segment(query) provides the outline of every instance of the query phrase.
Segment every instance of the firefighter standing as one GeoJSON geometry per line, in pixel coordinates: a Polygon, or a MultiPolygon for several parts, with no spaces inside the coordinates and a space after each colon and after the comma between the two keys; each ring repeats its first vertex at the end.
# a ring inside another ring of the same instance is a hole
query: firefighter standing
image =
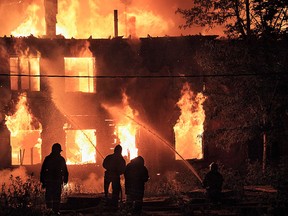
{"type": "Polygon", "coordinates": [[[120,178],[120,174],[121,176],[124,172],[126,167],[126,163],[122,155],[122,149],[121,145],[117,145],[114,149],[114,153],[107,156],[106,157],[103,162],[103,166],[106,170],[104,176],[104,190],[106,198],[108,195],[109,184],[112,183],[112,205],[117,208],[118,206],[119,197],[121,189],[120,178]]]}
{"type": "Polygon", "coordinates": [[[139,156],[135,158],[131,160],[131,161],[127,166],[124,174],[125,178],[125,192],[127,197],[126,198],[126,203],[129,210],[131,209],[133,213],[141,213],[142,209],[144,192],[144,187],[146,182],[148,181],[149,177],[147,168],[144,165],[144,161],[143,157],[139,156]]]}
{"type": "Polygon", "coordinates": [[[203,181],[203,185],[205,188],[207,192],[209,198],[213,203],[217,203],[221,201],[221,193],[222,189],[223,181],[224,180],[222,175],[218,170],[218,165],[214,162],[210,164],[210,170],[206,175],[203,181]]]}
{"type": "Polygon", "coordinates": [[[42,183],[42,187],[46,189],[45,194],[45,198],[46,206],[48,209],[52,209],[52,211],[56,214],[60,214],[59,211],[60,208],[61,194],[63,183],[67,185],[68,179],[68,172],[66,163],[65,159],[61,155],[61,150],[62,152],[61,146],[59,143],[55,143],[52,147],[52,152],[47,156],[45,158],[41,168],[40,177],[40,182],[42,183]]]}

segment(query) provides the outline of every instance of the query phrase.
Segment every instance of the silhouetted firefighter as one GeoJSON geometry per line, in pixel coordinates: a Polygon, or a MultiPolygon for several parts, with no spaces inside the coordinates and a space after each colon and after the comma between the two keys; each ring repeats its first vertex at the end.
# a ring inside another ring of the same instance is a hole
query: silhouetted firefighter
{"type": "Polygon", "coordinates": [[[221,194],[223,182],[223,177],[221,173],[219,173],[217,164],[213,162],[213,163],[210,164],[210,170],[206,175],[203,181],[203,186],[206,188],[207,194],[209,198],[213,203],[217,203],[221,201],[221,198],[222,194],[221,194]]]}
{"type": "Polygon", "coordinates": [[[125,178],[125,185],[126,201],[127,207],[129,210],[131,209],[133,213],[137,213],[137,214],[141,213],[142,209],[143,200],[144,194],[145,182],[147,182],[149,178],[148,171],[144,164],[144,160],[143,157],[139,156],[135,158],[131,160],[131,161],[127,166],[124,174],[125,178]]]}
{"type": "Polygon", "coordinates": [[[61,156],[61,150],[62,152],[61,146],[59,143],[55,143],[52,147],[52,152],[47,156],[45,158],[41,168],[40,176],[40,180],[42,184],[42,187],[46,189],[45,196],[46,206],[47,208],[52,210],[55,214],[60,214],[59,211],[60,207],[61,195],[63,183],[67,185],[68,179],[68,172],[66,163],[65,159],[61,156]]]}
{"type": "Polygon", "coordinates": [[[117,208],[118,206],[119,197],[121,189],[120,178],[120,174],[121,176],[124,172],[126,167],[126,163],[121,153],[122,153],[122,147],[118,144],[114,149],[114,153],[107,156],[106,157],[103,162],[103,166],[106,170],[104,176],[104,187],[105,197],[108,197],[108,192],[110,183],[112,183],[112,205],[117,208]]]}

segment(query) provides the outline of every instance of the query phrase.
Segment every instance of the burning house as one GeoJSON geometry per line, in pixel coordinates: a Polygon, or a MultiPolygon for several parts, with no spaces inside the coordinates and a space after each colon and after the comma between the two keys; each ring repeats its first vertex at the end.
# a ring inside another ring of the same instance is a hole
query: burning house
{"type": "Polygon", "coordinates": [[[173,79],[173,69],[174,65],[170,62],[163,62],[156,60],[162,57],[162,50],[151,50],[154,44],[181,42],[189,40],[194,43],[200,39],[191,37],[183,38],[171,38],[141,39],[142,41],[118,38],[110,39],[41,39],[30,36],[26,38],[5,37],[1,39],[1,47],[5,53],[1,58],[1,96],[6,111],[2,113],[1,136],[1,151],[5,157],[1,157],[1,167],[6,167],[12,165],[31,165],[40,163],[44,156],[50,153],[51,145],[55,142],[62,143],[68,164],[102,163],[102,159],[120,142],[123,147],[123,154],[130,160],[139,154],[151,159],[150,163],[161,165],[163,160],[168,161],[178,159],[203,159],[202,135],[204,131],[205,112],[202,105],[206,97],[201,93],[202,83],[197,81],[193,87],[201,91],[194,94],[188,82],[173,79]],[[191,143],[190,147],[184,143],[191,143]],[[180,144],[175,146],[175,141],[180,144]]]}
{"type": "MultiPolygon", "coordinates": [[[[177,160],[209,161],[221,158],[232,163],[239,164],[247,158],[247,148],[231,147],[232,152],[226,160],[227,152],[219,150],[213,139],[214,131],[223,129],[223,120],[216,116],[222,111],[215,98],[210,100],[210,95],[206,94],[206,81],[197,56],[205,44],[214,43],[216,36],[149,37],[137,38],[135,17],[130,17],[129,21],[131,37],[118,37],[118,13],[114,10],[114,36],[106,39],[95,39],[91,37],[84,39],[66,38],[62,35],[56,35],[57,0],[46,0],[46,32],[44,37],[22,36],[16,35],[0,37],[0,99],[1,103],[0,128],[0,168],[22,165],[38,165],[49,152],[53,143],[58,142],[62,144],[63,154],[69,165],[95,164],[101,165],[103,158],[112,151],[115,145],[119,143],[123,146],[123,154],[128,161],[140,154],[145,158],[147,166],[157,171],[171,168],[177,160]],[[210,140],[204,138],[208,133],[210,140]]],[[[214,90],[218,95],[232,98],[239,89],[220,85],[215,85],[214,90]]],[[[256,151],[261,152],[264,148],[260,148],[256,151]]],[[[238,119],[233,114],[234,118],[235,123],[238,119]]]]}

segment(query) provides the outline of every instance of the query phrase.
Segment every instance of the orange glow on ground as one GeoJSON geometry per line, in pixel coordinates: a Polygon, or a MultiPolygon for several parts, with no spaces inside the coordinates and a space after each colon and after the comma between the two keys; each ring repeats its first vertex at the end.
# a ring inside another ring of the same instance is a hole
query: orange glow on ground
{"type": "MultiPolygon", "coordinates": [[[[194,94],[191,90],[189,84],[185,83],[182,89],[181,93],[182,95],[180,99],[177,104],[181,111],[181,114],[174,127],[176,147],[176,151],[185,159],[199,159],[203,158],[202,139],[203,134],[204,130],[205,112],[202,105],[207,98],[201,93],[194,94]]],[[[180,159],[178,155],[176,155],[176,159],[180,159]]]]}
{"type": "Polygon", "coordinates": [[[11,143],[12,159],[12,165],[16,165],[35,164],[41,162],[41,147],[42,141],[40,135],[42,130],[42,126],[38,121],[30,112],[28,108],[27,99],[26,94],[21,94],[19,97],[19,101],[16,106],[16,112],[12,115],[7,115],[5,118],[5,123],[7,127],[11,134],[11,140],[10,138],[11,143]]]}

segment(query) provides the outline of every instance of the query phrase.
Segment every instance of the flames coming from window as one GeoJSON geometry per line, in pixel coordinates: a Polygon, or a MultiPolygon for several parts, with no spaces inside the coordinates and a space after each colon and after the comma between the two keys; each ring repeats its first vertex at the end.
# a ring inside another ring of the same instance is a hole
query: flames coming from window
{"type": "Polygon", "coordinates": [[[138,156],[138,149],[136,145],[136,140],[138,127],[136,123],[131,119],[134,119],[138,114],[137,110],[133,110],[129,104],[128,99],[129,99],[125,92],[126,91],[123,91],[122,96],[122,104],[121,104],[117,106],[110,106],[103,104],[102,105],[112,116],[115,127],[115,131],[114,134],[116,137],[114,144],[114,145],[119,144],[122,146],[122,155],[127,157],[130,160],[138,156]]]}
{"type": "Polygon", "coordinates": [[[118,116],[117,125],[117,134],[121,144],[122,148],[123,148],[122,153],[123,156],[127,156],[130,160],[138,156],[138,149],[136,146],[136,141],[137,125],[130,119],[133,118],[138,115],[137,114],[130,106],[128,102],[128,98],[126,94],[124,93],[123,92],[122,105],[122,115],[118,116]]]}
{"type": "Polygon", "coordinates": [[[95,59],[91,57],[87,57],[75,58],[69,57],[71,58],[64,58],[65,64],[65,75],[71,77],[65,78],[65,88],[66,92],[78,92],[95,93],[96,91],[94,79],[95,80],[94,76],[95,66],[95,59]]]}
{"type": "MultiPolygon", "coordinates": [[[[181,92],[183,94],[177,104],[181,110],[181,114],[174,128],[176,147],[176,151],[185,159],[199,159],[203,158],[202,137],[204,130],[205,112],[202,105],[207,98],[201,93],[194,94],[191,90],[189,84],[185,83],[181,92]]],[[[40,137],[42,130],[42,126],[38,121],[31,113],[28,107],[27,96],[22,93],[16,106],[16,112],[11,115],[7,115],[5,119],[5,123],[11,134],[12,160],[13,165],[35,164],[41,162],[41,147],[42,141],[40,137]]],[[[122,154],[130,160],[138,156],[137,139],[138,126],[133,119],[139,114],[129,106],[128,96],[123,92],[122,104],[116,107],[111,107],[105,106],[113,117],[115,125],[115,134],[118,140],[115,144],[120,143],[123,149],[122,154]]],[[[66,155],[68,164],[76,164],[95,163],[97,155],[96,147],[97,143],[96,136],[96,130],[89,129],[81,130],[73,130],[69,128],[64,128],[66,135],[66,155]]],[[[175,159],[180,159],[177,155],[175,159]]]]}
{"type": "Polygon", "coordinates": [[[12,159],[12,165],[32,164],[41,163],[41,147],[42,141],[40,137],[42,130],[42,126],[34,116],[30,112],[28,107],[27,98],[26,94],[21,94],[19,97],[19,101],[16,106],[16,112],[11,115],[7,115],[5,118],[6,122],[5,123],[11,134],[12,159]]]}
{"type": "Polygon", "coordinates": [[[67,129],[65,130],[66,134],[66,152],[67,164],[76,164],[95,163],[96,161],[96,144],[97,146],[96,139],[96,131],[94,130],[71,130],[67,129]]]}
{"type": "MultiPolygon", "coordinates": [[[[202,105],[207,98],[201,93],[194,94],[191,90],[189,84],[185,83],[182,89],[181,93],[182,95],[180,99],[177,104],[181,111],[181,114],[174,128],[176,145],[176,151],[185,159],[199,159],[203,158],[202,139],[203,134],[204,130],[205,112],[202,105]]],[[[178,155],[176,155],[176,159],[180,159],[178,155]]]]}

